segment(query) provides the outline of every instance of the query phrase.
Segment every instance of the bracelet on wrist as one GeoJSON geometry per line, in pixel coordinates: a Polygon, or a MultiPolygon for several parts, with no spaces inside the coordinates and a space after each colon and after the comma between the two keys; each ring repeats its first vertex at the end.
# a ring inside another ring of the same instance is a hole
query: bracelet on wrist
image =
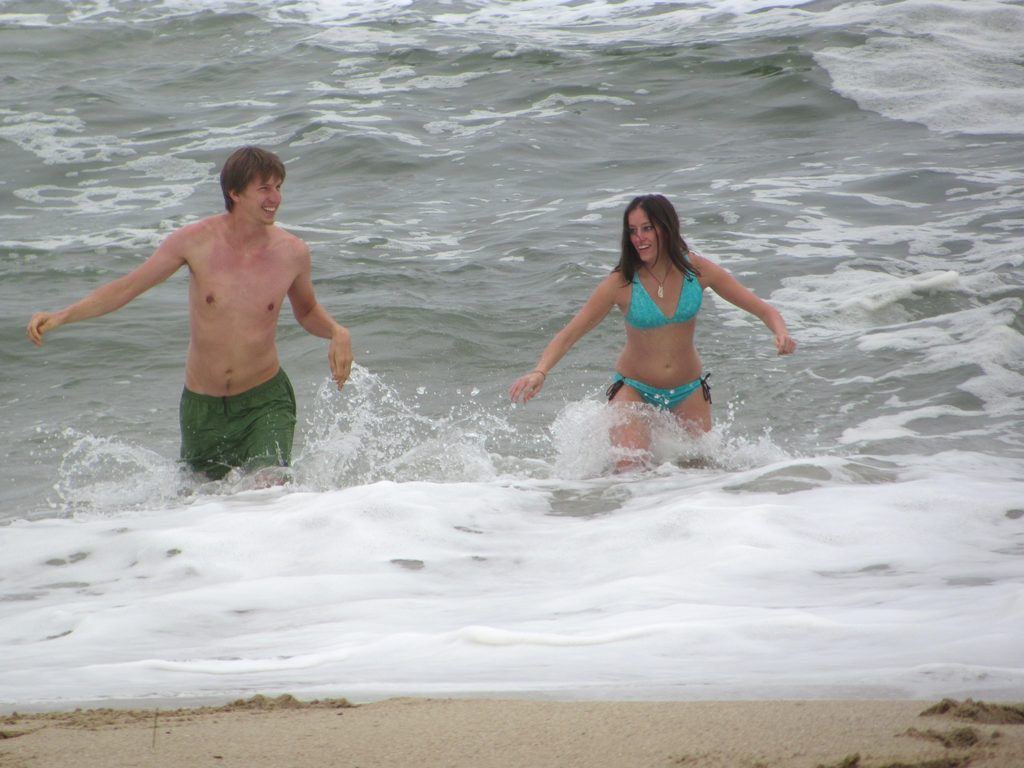
{"type": "Polygon", "coordinates": [[[540,373],[545,380],[546,380],[546,374],[547,373],[542,370],[538,369],[534,369],[531,373],[540,373]]]}

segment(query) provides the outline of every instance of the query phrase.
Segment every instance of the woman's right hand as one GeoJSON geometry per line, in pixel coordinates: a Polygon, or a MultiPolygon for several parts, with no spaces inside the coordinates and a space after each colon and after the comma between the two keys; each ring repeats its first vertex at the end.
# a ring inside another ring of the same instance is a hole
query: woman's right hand
{"type": "Polygon", "coordinates": [[[513,402],[527,402],[540,392],[546,378],[546,373],[536,368],[535,370],[517,379],[510,389],[510,395],[513,402]]]}

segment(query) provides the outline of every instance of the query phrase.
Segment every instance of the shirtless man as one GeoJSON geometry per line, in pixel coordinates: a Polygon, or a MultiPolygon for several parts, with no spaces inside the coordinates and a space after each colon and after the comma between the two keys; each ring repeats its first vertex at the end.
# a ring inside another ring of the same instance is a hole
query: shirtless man
{"type": "Polygon", "coordinates": [[[302,240],[274,225],[285,176],[285,166],[274,153],[255,147],[242,147],[229,156],[221,172],[221,185],[227,211],[185,226],[168,236],[152,255],[133,271],[100,287],[81,300],[59,311],[34,313],[26,329],[29,340],[41,347],[44,335],[62,325],[110,314],[187,265],[190,273],[189,292],[190,339],[185,368],[185,383],[180,405],[181,459],[194,470],[219,480],[233,467],[252,468],[289,465],[296,418],[295,398],[289,379],[281,368],[275,342],[277,320],[286,295],[297,320],[308,333],[330,340],[328,359],[333,378],[340,390],[350,374],[352,357],[350,333],[317,302],[312,282],[309,247],[302,240]]]}

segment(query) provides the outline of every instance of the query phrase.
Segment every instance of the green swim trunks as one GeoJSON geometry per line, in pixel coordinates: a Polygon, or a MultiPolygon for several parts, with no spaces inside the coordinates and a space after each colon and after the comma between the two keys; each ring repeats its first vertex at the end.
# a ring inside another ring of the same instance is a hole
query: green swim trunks
{"type": "Polygon", "coordinates": [[[293,387],[282,368],[273,378],[240,394],[222,397],[199,394],[183,389],[179,410],[181,437],[181,458],[193,471],[204,473],[212,479],[221,479],[234,467],[250,470],[270,466],[286,466],[290,464],[296,416],[296,403],[293,387]]]}

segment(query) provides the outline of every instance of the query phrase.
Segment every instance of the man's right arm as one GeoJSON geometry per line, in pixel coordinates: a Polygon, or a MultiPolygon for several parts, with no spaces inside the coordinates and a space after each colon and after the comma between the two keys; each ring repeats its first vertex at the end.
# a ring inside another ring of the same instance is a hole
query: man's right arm
{"type": "Polygon", "coordinates": [[[79,301],[63,309],[53,312],[39,312],[32,316],[27,327],[28,338],[38,346],[42,345],[44,334],[64,325],[101,316],[117,310],[153,286],[165,280],[185,264],[185,237],[180,230],[167,238],[149,258],[133,271],[98,288],[79,301]]]}

